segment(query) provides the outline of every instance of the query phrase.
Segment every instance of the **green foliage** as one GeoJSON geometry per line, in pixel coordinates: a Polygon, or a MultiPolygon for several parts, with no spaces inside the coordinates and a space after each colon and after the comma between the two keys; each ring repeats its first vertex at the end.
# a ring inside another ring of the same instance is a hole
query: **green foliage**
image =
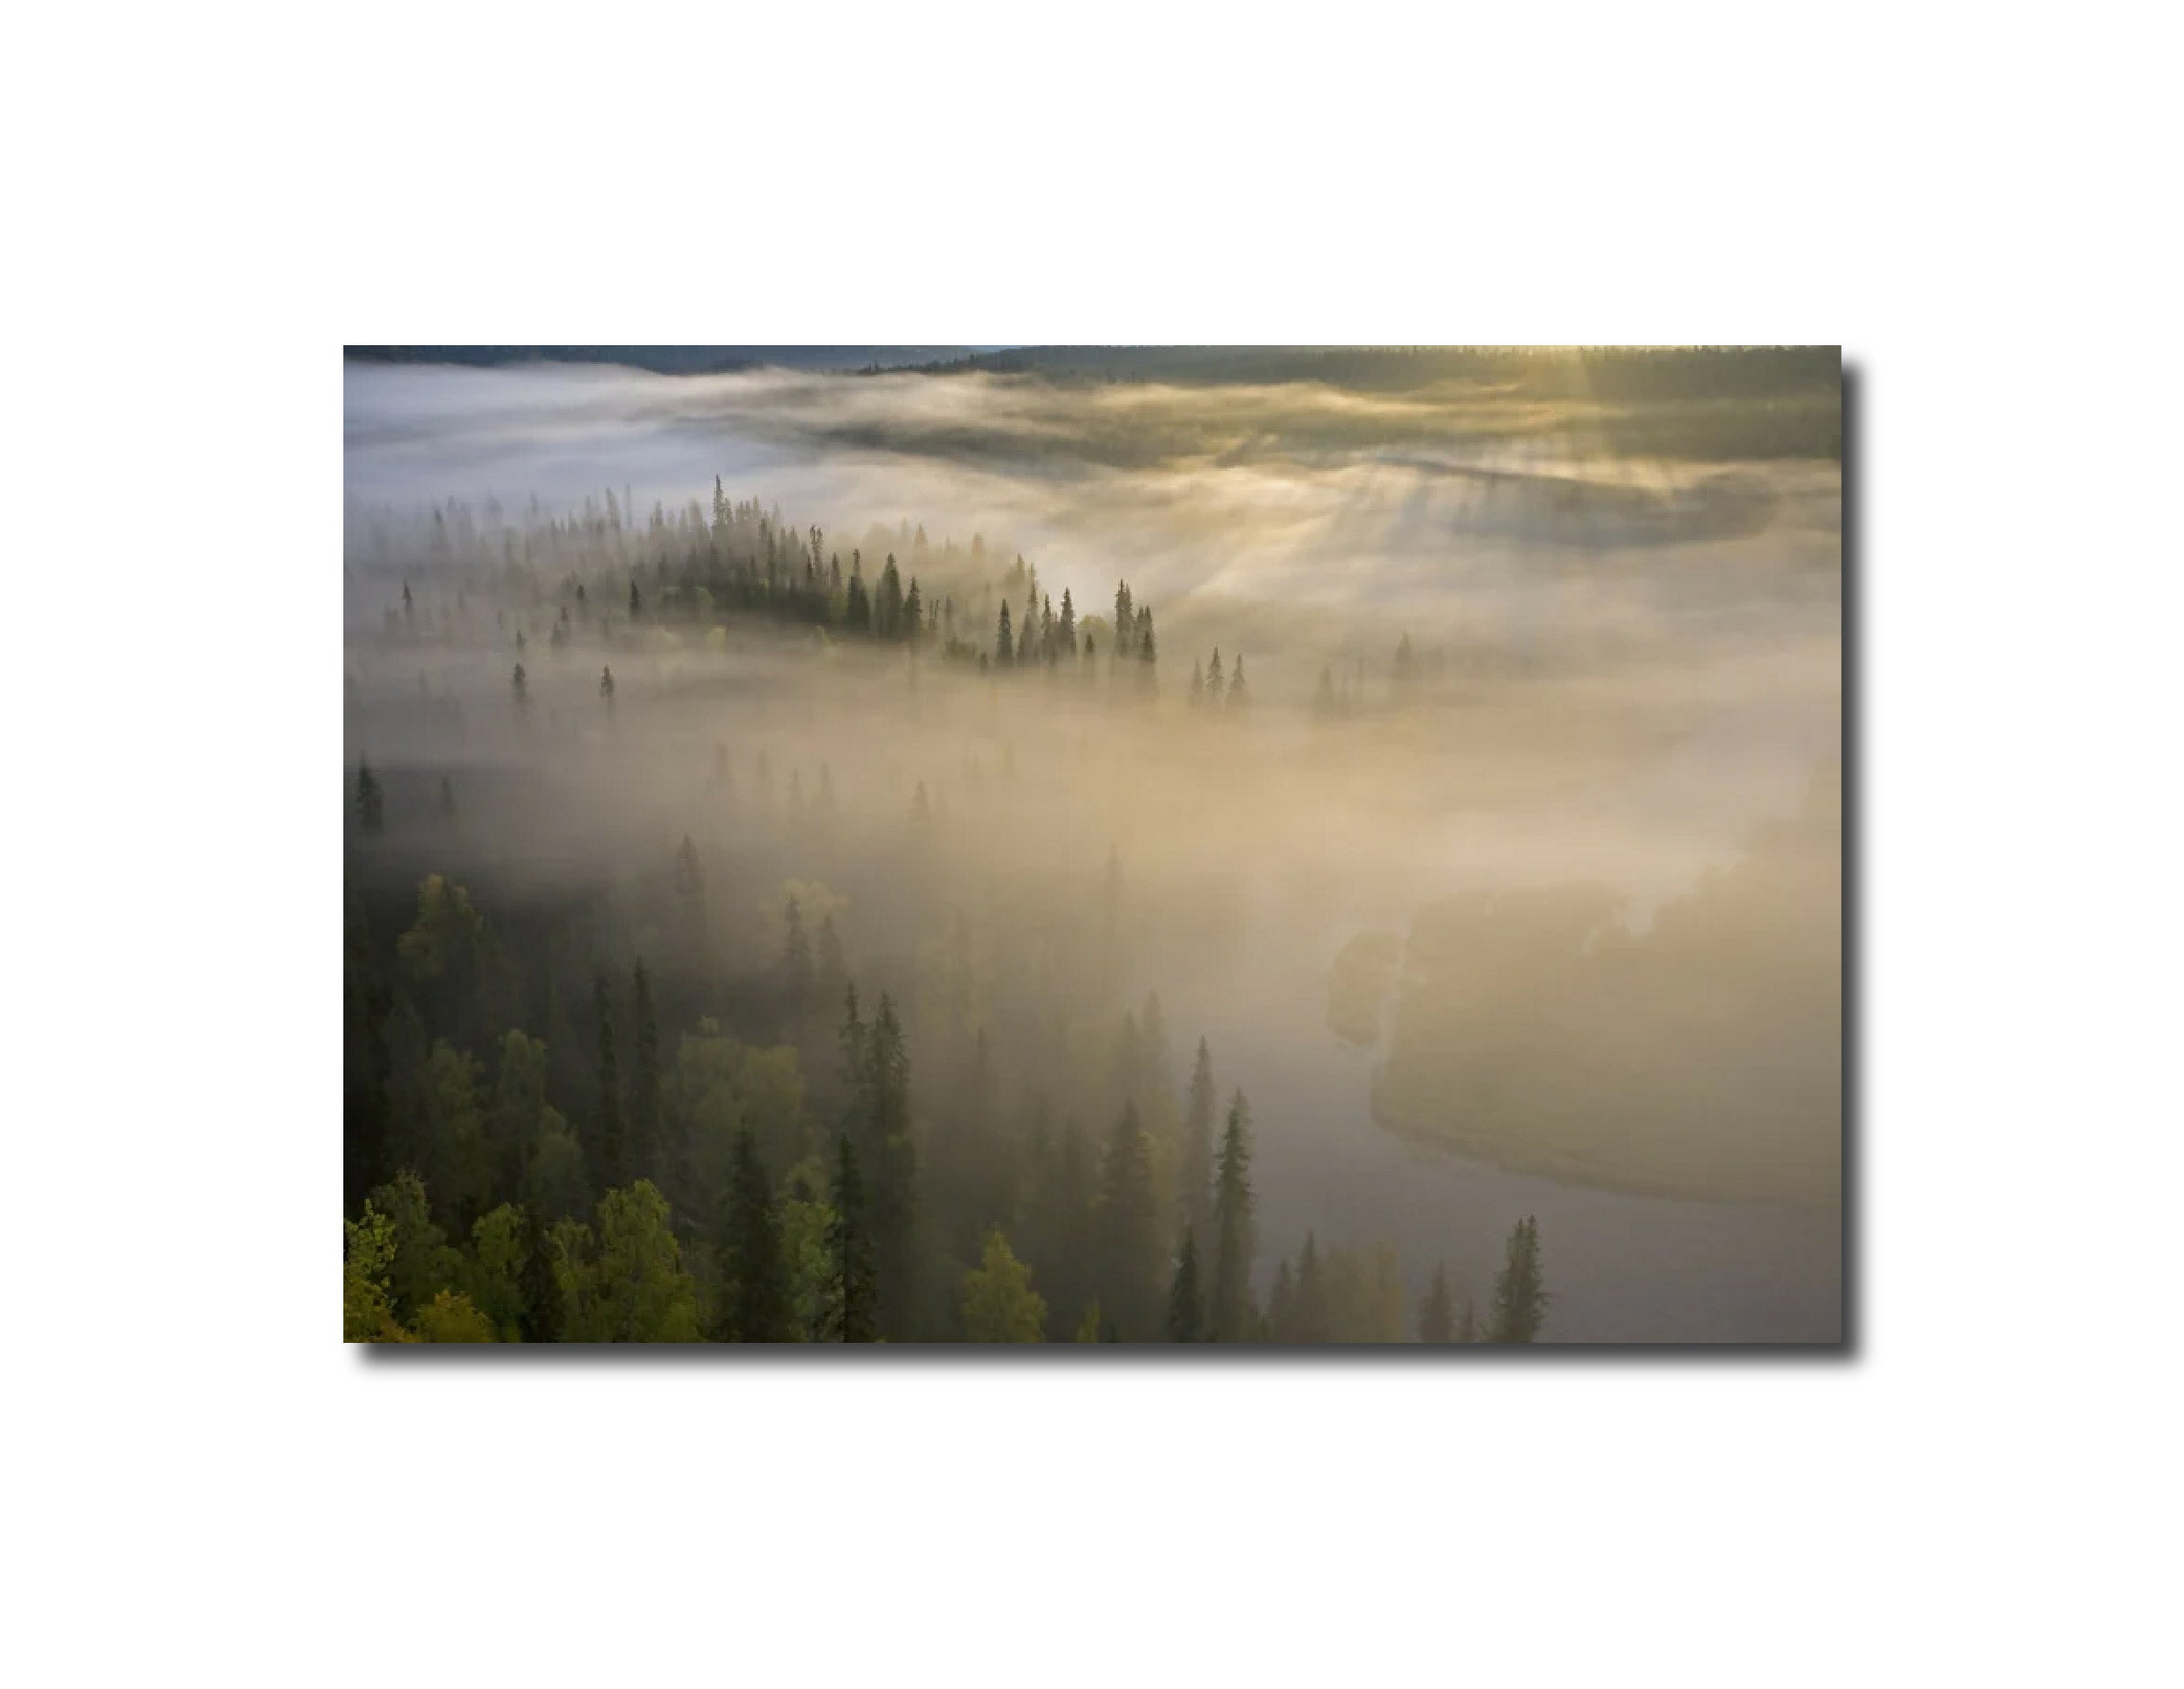
{"type": "Polygon", "coordinates": [[[360,1221],[344,1222],[343,1337],[347,1342],[403,1341],[408,1338],[394,1315],[388,1285],[389,1271],[396,1249],[395,1222],[367,1199],[360,1221]]]}
{"type": "Polygon", "coordinates": [[[961,1311],[964,1335],[969,1341],[981,1343],[1034,1343],[1043,1342],[1047,1307],[1044,1299],[1032,1288],[1030,1269],[1017,1258],[1003,1233],[997,1228],[987,1232],[980,1266],[965,1276],[961,1311]]]}
{"type": "Polygon", "coordinates": [[[599,1201],[597,1240],[590,1227],[569,1219],[555,1222],[548,1233],[549,1258],[561,1303],[563,1340],[582,1342],[688,1342],[700,1338],[696,1282],[683,1267],[665,1200],[649,1181],[640,1180],[629,1187],[609,1190],[599,1201]]]}
{"type": "Polygon", "coordinates": [[[397,941],[396,955],[411,979],[426,983],[440,981],[457,969],[474,963],[486,933],[483,918],[474,907],[466,889],[437,874],[427,876],[421,884],[415,924],[397,941]]]}
{"type": "Polygon", "coordinates": [[[826,1331],[828,1341],[872,1342],[880,1338],[877,1267],[864,1185],[852,1141],[846,1133],[839,1140],[831,1195],[832,1218],[826,1233],[831,1293],[826,1331]]]}
{"type": "Polygon", "coordinates": [[[505,1202],[480,1217],[472,1229],[473,1242],[468,1298],[500,1341],[518,1341],[528,1313],[524,1281],[531,1244],[530,1228],[523,1209],[505,1202]]]}
{"type": "Polygon", "coordinates": [[[444,1231],[432,1221],[425,1186],[415,1171],[406,1169],[373,1193],[369,1203],[392,1222],[394,1247],[385,1274],[392,1309],[396,1318],[406,1322],[420,1309],[430,1304],[437,1293],[464,1282],[465,1266],[459,1252],[448,1246],[444,1231]]]}
{"type": "Polygon", "coordinates": [[[489,1343],[496,1340],[493,1322],[473,1304],[468,1295],[442,1290],[426,1305],[419,1310],[412,1323],[416,1341],[426,1343],[489,1343]]]}

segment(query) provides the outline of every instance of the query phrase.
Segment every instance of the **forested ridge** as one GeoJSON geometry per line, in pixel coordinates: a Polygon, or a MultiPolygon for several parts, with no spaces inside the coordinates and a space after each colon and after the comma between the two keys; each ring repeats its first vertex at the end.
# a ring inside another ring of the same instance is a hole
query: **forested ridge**
{"type": "MultiPolygon", "coordinates": [[[[452,506],[368,539],[394,566],[366,574],[388,600],[369,639],[375,657],[395,659],[470,639],[502,647],[508,665],[494,728],[533,748],[539,760],[481,788],[471,769],[366,751],[347,778],[344,1335],[358,1341],[1531,1342],[1549,1303],[1535,1226],[1514,1215],[1492,1293],[1460,1298],[1437,1271],[1425,1296],[1407,1300],[1389,1248],[1323,1244],[1316,1234],[1289,1258],[1264,1259],[1256,1238],[1250,1098],[1220,1080],[1219,1052],[1188,1028],[1172,1028],[1157,989],[1141,989],[1142,913],[1117,853],[1094,873],[1024,865],[1030,888],[987,894],[963,885],[937,839],[946,819],[920,780],[905,811],[851,823],[857,805],[833,766],[774,766],[765,749],[688,745],[683,772],[702,822],[679,834],[641,835],[610,874],[540,880],[510,868],[528,817],[551,805],[597,805],[555,779],[555,746],[594,744],[609,765],[620,720],[644,703],[617,684],[613,662],[641,660],[650,640],[731,657],[750,640],[834,684],[878,674],[913,699],[920,669],[935,685],[998,685],[1004,675],[1132,712],[1159,696],[1156,610],[1122,582],[1096,612],[983,544],[930,546],[922,530],[874,533],[843,555],[819,527],[797,527],[715,484],[713,503],[631,520],[626,496],[518,524],[452,506]],[[879,665],[838,680],[823,666],[853,651],[879,665]]],[[[1195,654],[1185,701],[1194,711],[1246,709],[1251,695],[1241,654],[1195,654]]],[[[398,719],[462,742],[464,705],[421,683],[398,719]]],[[[1006,790],[1016,765],[971,772],[1006,790]]],[[[1406,642],[1397,684],[1424,672],[1406,642]]]]}

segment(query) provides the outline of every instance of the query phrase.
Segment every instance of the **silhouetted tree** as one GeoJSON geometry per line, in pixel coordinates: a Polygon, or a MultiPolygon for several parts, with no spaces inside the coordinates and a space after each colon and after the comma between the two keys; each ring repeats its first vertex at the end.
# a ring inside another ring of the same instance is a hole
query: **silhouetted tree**
{"type": "Polygon", "coordinates": [[[721,1260],[724,1287],[719,1335],[727,1340],[750,1343],[794,1341],[797,1336],[790,1276],[783,1244],[780,1213],[751,1132],[746,1129],[736,1134],[733,1165],[723,1214],[721,1260]]]}
{"type": "Polygon", "coordinates": [[[831,1293],[826,1331],[829,1341],[866,1343],[879,1340],[877,1272],[866,1194],[853,1144],[846,1133],[839,1138],[830,1199],[832,1214],[827,1235],[831,1293]]]}
{"type": "Polygon", "coordinates": [[[366,761],[360,761],[357,785],[357,802],[361,827],[367,835],[378,835],[384,829],[384,796],[380,783],[366,761]]]}
{"type": "Polygon", "coordinates": [[[1205,1311],[1201,1299],[1194,1235],[1186,1229],[1171,1283],[1167,1311],[1167,1333],[1171,1341],[1186,1344],[1205,1339],[1205,1311]]]}
{"type": "Polygon", "coordinates": [[[1255,1201],[1250,1181],[1251,1155],[1248,1107],[1240,1089],[1232,1098],[1219,1158],[1214,1204],[1216,1242],[1211,1314],[1212,1338],[1223,1342],[1247,1341],[1255,1332],[1257,1315],[1252,1305],[1249,1279],[1256,1242],[1254,1214],[1255,1201]]]}
{"type": "Polygon", "coordinates": [[[1544,1321],[1547,1306],[1551,1299],[1544,1285],[1535,1219],[1528,1216],[1515,1224],[1505,1245],[1505,1262],[1495,1285],[1487,1341],[1496,1343],[1533,1343],[1544,1321]]]}

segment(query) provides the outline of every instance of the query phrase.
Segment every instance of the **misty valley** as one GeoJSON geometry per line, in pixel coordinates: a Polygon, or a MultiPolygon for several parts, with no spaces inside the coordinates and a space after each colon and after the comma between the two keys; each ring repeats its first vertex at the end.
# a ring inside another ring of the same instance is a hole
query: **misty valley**
{"type": "Polygon", "coordinates": [[[1569,354],[1086,349],[946,357],[620,362],[373,348],[346,365],[343,556],[344,1336],[355,1341],[1412,1344],[1841,1342],[1843,1232],[1841,385],[1833,350],[1569,354]]]}

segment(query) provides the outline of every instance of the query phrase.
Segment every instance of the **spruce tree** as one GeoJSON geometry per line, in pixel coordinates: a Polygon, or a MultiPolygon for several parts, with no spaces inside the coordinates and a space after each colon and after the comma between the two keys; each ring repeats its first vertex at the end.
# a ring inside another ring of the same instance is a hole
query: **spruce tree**
{"type": "Polygon", "coordinates": [[[996,667],[1008,667],[1014,663],[1009,611],[1008,604],[1005,599],[1001,603],[998,615],[993,660],[996,667]]]}
{"type": "Polygon", "coordinates": [[[792,1285],[783,1242],[781,1216],[751,1133],[746,1128],[736,1134],[732,1168],[721,1224],[721,1259],[724,1290],[719,1334],[724,1340],[748,1343],[794,1341],[796,1336],[792,1285]]]}
{"type": "Polygon", "coordinates": [[[851,1138],[846,1133],[839,1137],[830,1198],[832,1215],[826,1233],[831,1290],[825,1332],[829,1341],[866,1343],[879,1340],[877,1272],[865,1190],[851,1138]]]}
{"type": "Polygon", "coordinates": [[[366,761],[360,761],[357,787],[357,802],[361,827],[367,835],[378,835],[384,829],[384,795],[380,783],[366,761]]]}
{"type": "Polygon", "coordinates": [[[1194,1235],[1186,1229],[1171,1283],[1167,1310],[1167,1334],[1171,1342],[1190,1343],[1206,1340],[1206,1320],[1200,1291],[1194,1235]]]}
{"type": "Polygon", "coordinates": [[[1533,1343],[1544,1321],[1547,1307],[1551,1299],[1544,1285],[1535,1219],[1528,1216],[1515,1224],[1506,1243],[1504,1265],[1497,1277],[1491,1308],[1488,1341],[1496,1343],[1533,1343]]]}
{"type": "Polygon", "coordinates": [[[1186,1227],[1203,1235],[1212,1236],[1212,1224],[1213,1157],[1213,1128],[1217,1102],[1207,1041],[1201,1036],[1189,1089],[1177,1171],[1183,1222],[1186,1227]]]}
{"type": "Polygon", "coordinates": [[[880,1329],[892,1341],[910,1337],[913,1317],[915,1151],[910,1133],[910,1064],[900,1024],[890,995],[883,991],[867,1041],[870,1149],[874,1159],[872,1226],[880,1279],[880,1329]]]}
{"type": "Polygon", "coordinates": [[[1159,1328],[1160,1250],[1157,1237],[1151,1141],[1144,1132],[1135,1103],[1124,1103],[1103,1166],[1097,1222],[1102,1274],[1101,1300],[1123,1340],[1140,1341],[1153,1338],[1159,1328]]]}
{"type": "Polygon", "coordinates": [[[1254,1215],[1255,1200],[1250,1183],[1249,1107],[1240,1089],[1233,1095],[1219,1158],[1214,1204],[1216,1242],[1211,1313],[1212,1338],[1225,1343],[1248,1340],[1257,1327],[1250,1291],[1250,1271],[1256,1247],[1254,1215]]]}

